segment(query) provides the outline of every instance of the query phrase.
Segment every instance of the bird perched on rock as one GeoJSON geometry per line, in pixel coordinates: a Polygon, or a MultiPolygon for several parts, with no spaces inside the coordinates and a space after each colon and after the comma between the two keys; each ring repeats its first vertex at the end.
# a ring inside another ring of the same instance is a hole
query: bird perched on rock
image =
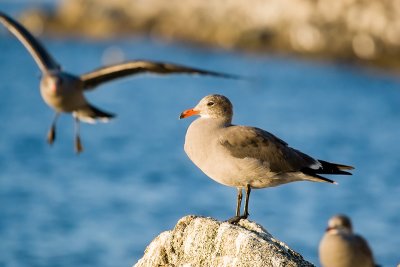
{"type": "Polygon", "coordinates": [[[237,188],[237,197],[236,216],[228,220],[234,223],[241,219],[249,217],[248,206],[251,189],[256,189],[276,186],[295,181],[306,181],[336,183],[331,180],[319,175],[322,174],[337,174],[352,175],[345,170],[352,170],[354,167],[315,159],[293,148],[289,147],[287,143],[270,133],[258,128],[232,125],[233,108],[229,99],[221,95],[207,95],[195,107],[182,112],[180,119],[195,115],[201,116],[190,124],[186,134],[184,150],[193,163],[212,179],[224,185],[237,188]],[[246,191],[244,214],[240,216],[240,210],[242,198],[242,188],[246,191]]]}
{"type": "Polygon", "coordinates": [[[336,215],[331,218],[328,223],[328,226],[319,246],[319,255],[320,261],[323,267],[372,267],[376,266],[374,262],[373,254],[366,240],[359,235],[353,233],[352,224],[349,218],[344,215],[336,215]]]}
{"type": "Polygon", "coordinates": [[[90,90],[103,83],[116,79],[131,75],[142,73],[148,73],[167,74],[180,73],[206,75],[228,78],[237,78],[237,76],[199,69],[176,64],[143,60],[129,61],[124,63],[103,67],[79,76],[71,74],[62,70],[61,67],[32,34],[19,23],[4,13],[0,12],[0,21],[26,48],[36,62],[42,73],[42,77],[40,83],[40,88],[41,94],[44,100],[56,113],[47,137],[48,144],[53,144],[56,135],[55,126],[60,113],[71,113],[75,119],[75,149],[78,153],[82,151],[82,146],[79,134],[79,121],[88,122],[93,123],[97,121],[101,121],[105,122],[114,117],[111,113],[103,111],[92,105],[87,101],[84,95],[85,91],[90,90]]]}

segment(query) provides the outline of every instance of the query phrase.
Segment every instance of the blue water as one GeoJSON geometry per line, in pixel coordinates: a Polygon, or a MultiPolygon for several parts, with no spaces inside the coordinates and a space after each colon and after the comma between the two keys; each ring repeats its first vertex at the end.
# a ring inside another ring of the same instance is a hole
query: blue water
{"type": "Polygon", "coordinates": [[[400,181],[399,177],[400,131],[400,80],[392,74],[344,65],[305,61],[283,57],[242,54],[210,49],[198,49],[183,45],[140,39],[95,42],[84,40],[43,40],[46,46],[66,70],[76,73],[89,71],[101,65],[104,52],[111,47],[124,53],[126,59],[142,58],[169,61],[251,77],[249,82],[179,75],[165,77],[145,75],[106,84],[87,94],[91,102],[105,110],[117,113],[118,117],[109,124],[82,125],[81,130],[85,152],[78,156],[73,151],[73,126],[71,116],[64,115],[58,122],[58,136],[53,148],[47,145],[45,137],[54,113],[42,101],[38,90],[39,70],[24,48],[2,29],[0,35],[0,242],[0,266],[14,267],[21,266],[131,266],[140,258],[147,244],[161,232],[173,228],[178,219],[189,214],[210,216],[223,220],[234,214],[236,190],[218,184],[209,179],[190,162],[182,149],[185,132],[192,119],[178,120],[180,112],[195,105],[204,96],[211,93],[224,94],[230,98],[235,108],[234,123],[261,127],[279,136],[293,146],[318,158],[357,166],[353,176],[333,177],[340,185],[299,182],[275,188],[253,191],[250,204],[251,219],[261,224],[275,236],[318,265],[317,246],[329,217],[339,212],[351,215],[356,230],[368,240],[379,262],[384,266],[393,266],[400,262],[400,181]]]}

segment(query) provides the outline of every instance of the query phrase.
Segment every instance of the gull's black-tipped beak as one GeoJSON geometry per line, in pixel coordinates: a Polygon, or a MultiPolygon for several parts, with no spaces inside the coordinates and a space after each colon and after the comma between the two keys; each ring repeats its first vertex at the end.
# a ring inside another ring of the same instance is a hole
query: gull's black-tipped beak
{"type": "Polygon", "coordinates": [[[189,117],[194,115],[198,115],[200,112],[200,111],[192,109],[188,109],[188,110],[183,111],[180,116],[179,119],[181,119],[189,117]]]}

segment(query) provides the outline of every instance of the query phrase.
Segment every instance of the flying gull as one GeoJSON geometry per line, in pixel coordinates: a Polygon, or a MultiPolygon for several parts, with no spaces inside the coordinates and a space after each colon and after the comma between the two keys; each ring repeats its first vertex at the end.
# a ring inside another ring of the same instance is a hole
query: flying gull
{"type": "Polygon", "coordinates": [[[53,144],[56,136],[56,123],[57,119],[61,113],[71,113],[74,118],[75,140],[75,149],[77,153],[83,151],[79,133],[79,121],[94,123],[97,121],[106,122],[116,115],[103,111],[89,103],[85,97],[84,92],[93,89],[100,84],[131,75],[143,73],[171,74],[178,73],[205,75],[227,78],[238,78],[237,76],[211,71],[204,70],[171,63],[142,60],[131,61],[99,68],[91,72],[80,75],[76,75],[63,71],[61,67],[32,34],[18,22],[0,11],[0,21],[25,47],[29,52],[42,72],[40,87],[41,94],[46,104],[55,110],[55,116],[52,122],[47,137],[48,144],[53,144]]]}

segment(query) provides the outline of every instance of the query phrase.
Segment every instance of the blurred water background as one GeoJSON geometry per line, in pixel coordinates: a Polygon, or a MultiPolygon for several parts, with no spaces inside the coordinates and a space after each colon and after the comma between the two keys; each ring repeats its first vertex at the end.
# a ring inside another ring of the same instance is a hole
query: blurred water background
{"type": "MultiPolygon", "coordinates": [[[[103,85],[87,95],[91,102],[105,110],[117,113],[118,117],[109,124],[82,125],[81,130],[85,151],[79,156],[73,152],[73,125],[71,116],[62,116],[58,123],[58,137],[52,148],[44,140],[54,114],[41,99],[38,88],[40,73],[35,63],[22,45],[1,27],[0,34],[0,122],[0,266],[14,267],[25,266],[131,266],[140,258],[147,244],[161,232],[172,228],[180,217],[190,214],[202,215],[224,220],[234,215],[236,189],[222,186],[209,179],[190,162],[183,150],[184,135],[191,119],[178,121],[180,112],[195,105],[203,96],[213,93],[224,94],[230,98],[235,108],[234,123],[261,127],[277,135],[294,147],[321,159],[354,165],[356,169],[352,177],[333,177],[340,185],[301,182],[253,192],[250,203],[250,219],[259,223],[310,261],[318,265],[317,246],[330,216],[339,212],[347,214],[352,218],[356,230],[369,241],[378,262],[384,266],[395,266],[400,260],[400,200],[399,160],[400,148],[400,81],[396,74],[342,64],[302,60],[279,56],[241,54],[215,49],[203,49],[142,38],[123,39],[97,42],[79,39],[41,39],[45,45],[66,70],[78,74],[97,68],[111,55],[132,59],[140,58],[168,61],[250,77],[249,82],[179,75],[165,77],[144,75],[103,85]]],[[[20,7],[9,3],[0,5],[0,10],[12,13],[20,7]]]]}

